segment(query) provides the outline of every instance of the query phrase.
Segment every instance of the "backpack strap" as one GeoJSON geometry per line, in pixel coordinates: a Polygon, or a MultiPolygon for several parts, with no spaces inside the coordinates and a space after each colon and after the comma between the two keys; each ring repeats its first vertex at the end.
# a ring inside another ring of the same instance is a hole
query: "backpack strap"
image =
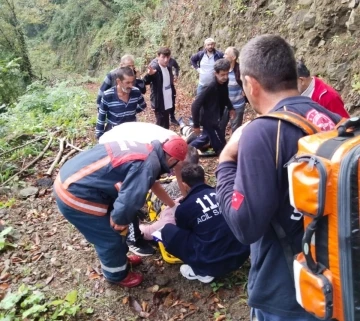
{"type": "MultiPolygon", "coordinates": [[[[290,123],[299,128],[307,135],[311,135],[320,132],[320,129],[316,126],[300,115],[286,110],[286,106],[284,106],[285,111],[278,111],[263,115],[258,117],[265,118],[270,118],[282,120],[290,123]]],[[[274,216],[271,221],[271,225],[282,247],[288,267],[291,276],[294,277],[293,266],[293,260],[295,252],[291,245],[283,228],[276,218],[274,216]]],[[[276,169],[278,165],[278,158],[280,143],[280,130],[281,122],[279,122],[277,134],[276,153],[276,169]]]]}
{"type": "MultiPolygon", "coordinates": [[[[294,125],[299,128],[307,135],[311,135],[317,133],[321,131],[320,128],[315,125],[300,115],[297,114],[293,112],[287,111],[276,111],[265,115],[259,116],[259,118],[273,118],[286,121],[294,125]]],[[[286,108],[286,106],[283,107],[286,108]]]]}

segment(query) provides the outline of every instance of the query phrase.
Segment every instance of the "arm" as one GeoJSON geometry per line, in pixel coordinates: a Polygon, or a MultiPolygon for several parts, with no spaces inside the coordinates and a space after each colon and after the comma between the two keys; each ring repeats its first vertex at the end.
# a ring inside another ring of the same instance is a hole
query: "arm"
{"type": "Polygon", "coordinates": [[[143,206],[146,200],[146,196],[149,189],[153,184],[155,180],[153,171],[151,165],[146,163],[146,161],[134,161],[123,182],[119,193],[113,205],[113,209],[110,214],[111,218],[116,225],[127,225],[131,223],[137,215],[137,211],[143,206]]]}
{"type": "Polygon", "coordinates": [[[163,203],[171,208],[175,205],[175,203],[166,192],[162,186],[161,186],[160,182],[156,181],[152,186],[151,189],[154,193],[160,200],[163,203]]]}
{"type": "Polygon", "coordinates": [[[141,94],[145,94],[146,92],[146,87],[145,83],[143,79],[136,78],[135,83],[135,87],[137,87],[140,91],[141,94]]]}
{"type": "Polygon", "coordinates": [[[238,240],[245,244],[250,244],[255,242],[264,235],[270,225],[270,222],[278,207],[279,192],[277,188],[277,172],[275,168],[275,152],[273,149],[276,142],[276,137],[277,123],[271,128],[267,127],[263,120],[259,120],[254,127],[254,122],[245,129],[242,134],[239,141],[239,148],[237,162],[225,160],[221,160],[216,172],[217,180],[217,196],[223,215],[232,231],[238,240]]]}
{"type": "Polygon", "coordinates": [[[98,92],[97,101],[97,106],[98,110],[99,110],[102,98],[105,91],[111,88],[111,78],[110,74],[111,73],[107,74],[98,92]]]}
{"type": "Polygon", "coordinates": [[[199,60],[199,53],[195,53],[197,54],[192,55],[190,59],[190,62],[192,66],[194,69],[198,69],[199,68],[198,64],[199,60]]]}
{"type": "Polygon", "coordinates": [[[346,118],[350,118],[350,116],[346,110],[343,102],[339,95],[338,95],[327,93],[320,99],[319,104],[323,106],[332,112],[346,118]]]}
{"type": "Polygon", "coordinates": [[[98,112],[98,116],[96,126],[96,136],[98,139],[103,135],[104,131],[106,118],[108,110],[108,105],[104,97],[101,99],[101,103],[98,112]]]}
{"type": "Polygon", "coordinates": [[[200,126],[200,113],[201,107],[203,107],[206,100],[211,91],[211,87],[207,86],[202,90],[200,94],[196,96],[191,108],[192,115],[193,121],[194,123],[193,128],[199,128],[200,126]]]}
{"type": "Polygon", "coordinates": [[[177,181],[181,194],[185,197],[187,194],[187,193],[183,184],[182,183],[181,170],[183,166],[183,163],[181,162],[174,167],[174,170],[177,181]]]}
{"type": "Polygon", "coordinates": [[[143,97],[140,92],[137,105],[136,109],[136,113],[139,113],[145,110],[146,106],[146,103],[143,97]]]}

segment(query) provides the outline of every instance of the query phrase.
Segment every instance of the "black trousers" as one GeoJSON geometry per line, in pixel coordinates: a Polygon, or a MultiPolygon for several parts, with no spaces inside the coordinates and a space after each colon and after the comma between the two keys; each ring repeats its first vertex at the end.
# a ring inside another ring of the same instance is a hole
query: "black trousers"
{"type": "Polygon", "coordinates": [[[159,111],[155,110],[154,113],[155,113],[156,121],[156,125],[160,126],[166,129],[169,129],[170,124],[169,119],[169,114],[170,114],[169,110],[159,111]]]}

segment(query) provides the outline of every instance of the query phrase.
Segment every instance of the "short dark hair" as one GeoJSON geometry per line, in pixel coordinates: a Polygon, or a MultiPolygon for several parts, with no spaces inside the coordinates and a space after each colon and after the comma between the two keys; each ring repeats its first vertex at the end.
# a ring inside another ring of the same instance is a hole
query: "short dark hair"
{"type": "Polygon", "coordinates": [[[198,164],[199,160],[199,154],[196,148],[192,146],[188,145],[188,147],[186,157],[184,161],[184,163],[189,164],[198,164]]]}
{"type": "Polygon", "coordinates": [[[229,71],[230,69],[230,63],[227,59],[223,58],[218,60],[217,60],[214,65],[214,69],[216,73],[219,73],[221,71],[229,71]]]}
{"type": "Polygon", "coordinates": [[[296,62],[293,51],[289,44],[280,36],[265,34],[256,37],[250,40],[242,49],[240,55],[240,69],[243,76],[249,76],[255,78],[266,91],[271,92],[279,92],[284,90],[297,89],[297,81],[296,62]]]}
{"type": "Polygon", "coordinates": [[[303,77],[307,78],[310,77],[310,72],[303,61],[302,60],[298,60],[297,63],[297,73],[298,77],[303,77]]]}
{"type": "Polygon", "coordinates": [[[160,56],[161,54],[167,57],[171,56],[171,50],[167,47],[162,47],[157,51],[157,55],[160,56]]]}
{"type": "Polygon", "coordinates": [[[124,80],[124,76],[132,77],[136,77],[135,76],[133,69],[129,67],[121,67],[119,68],[118,68],[115,74],[116,79],[120,79],[122,81],[124,80]]]}
{"type": "Polygon", "coordinates": [[[181,175],[183,182],[187,184],[188,186],[192,187],[197,184],[204,183],[205,181],[205,174],[204,170],[200,165],[196,164],[185,164],[181,171],[181,175]]]}

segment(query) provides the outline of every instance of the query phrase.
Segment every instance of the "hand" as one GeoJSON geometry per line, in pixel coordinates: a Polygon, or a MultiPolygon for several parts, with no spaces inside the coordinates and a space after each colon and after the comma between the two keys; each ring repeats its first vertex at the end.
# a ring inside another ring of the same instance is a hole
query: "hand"
{"type": "Polygon", "coordinates": [[[111,217],[110,218],[110,224],[113,229],[117,231],[121,232],[127,229],[128,227],[128,225],[118,225],[113,221],[111,217]]]}
{"type": "Polygon", "coordinates": [[[229,113],[230,119],[235,119],[236,115],[236,111],[232,109],[233,110],[229,110],[229,113]]]}
{"type": "Polygon", "coordinates": [[[193,131],[197,137],[198,136],[200,135],[200,128],[193,128],[193,131]]]}
{"type": "Polygon", "coordinates": [[[150,75],[154,75],[157,71],[158,70],[154,69],[150,64],[148,67],[148,69],[147,73],[150,75]]]}

